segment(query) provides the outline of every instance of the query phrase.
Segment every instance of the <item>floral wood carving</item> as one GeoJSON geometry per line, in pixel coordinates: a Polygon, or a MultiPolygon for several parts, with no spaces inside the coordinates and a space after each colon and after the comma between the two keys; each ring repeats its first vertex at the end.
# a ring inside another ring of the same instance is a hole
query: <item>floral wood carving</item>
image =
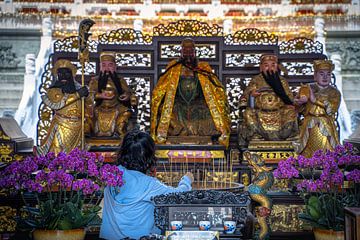
{"type": "Polygon", "coordinates": [[[116,44],[127,45],[131,44],[146,45],[150,45],[152,42],[152,37],[148,35],[144,34],[143,35],[141,31],[137,31],[133,29],[129,28],[121,28],[119,29],[110,31],[109,33],[105,33],[103,34],[98,37],[99,41],[99,43],[104,44],[116,44]]]}
{"type": "Polygon", "coordinates": [[[269,34],[268,32],[259,30],[260,29],[252,28],[248,28],[243,30],[235,32],[233,35],[227,35],[225,38],[225,44],[232,45],[254,45],[258,44],[267,45],[277,45],[278,43],[278,38],[277,36],[273,34],[269,34]]]}
{"type": "Polygon", "coordinates": [[[170,23],[166,26],[163,24],[161,24],[156,27],[154,27],[153,32],[153,36],[222,36],[223,34],[223,28],[215,24],[212,26],[204,22],[202,22],[195,20],[178,20],[180,21],[170,23]]]}

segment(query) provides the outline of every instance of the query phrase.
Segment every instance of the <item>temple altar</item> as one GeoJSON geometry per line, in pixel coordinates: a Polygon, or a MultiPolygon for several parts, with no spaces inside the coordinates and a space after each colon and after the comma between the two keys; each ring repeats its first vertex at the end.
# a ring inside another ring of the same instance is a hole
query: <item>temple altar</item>
{"type": "MultiPolygon", "coordinates": [[[[220,144],[210,137],[188,136],[170,136],[166,141],[156,145],[156,155],[158,162],[156,175],[159,179],[168,184],[176,183],[185,171],[192,171],[195,177],[196,194],[212,194],[212,190],[232,192],[238,200],[232,203],[236,213],[241,212],[241,218],[237,219],[239,229],[236,237],[243,239],[251,239],[259,227],[244,228],[248,220],[245,214],[252,213],[254,218],[258,217],[255,212],[260,204],[250,199],[249,186],[257,186],[255,182],[258,172],[253,170],[257,165],[244,157],[248,153],[257,155],[263,162],[260,168],[264,174],[270,174],[273,167],[280,161],[296,155],[292,139],[282,141],[255,139],[244,145],[238,143],[239,124],[244,121],[243,113],[239,102],[251,78],[258,74],[262,54],[275,54],[287,73],[286,78],[293,94],[299,88],[300,84],[312,82],[313,69],[312,64],[313,60],[326,58],[321,43],[304,38],[297,38],[280,43],[277,36],[260,29],[249,28],[237,31],[233,34],[224,34],[223,27],[193,20],[180,20],[166,25],[154,26],[152,35],[128,28],[122,28],[103,33],[96,39],[88,39],[89,61],[85,63],[84,81],[85,85],[89,84],[93,76],[99,74],[101,52],[114,52],[115,72],[124,80],[138,99],[138,104],[131,113],[132,126],[144,131],[150,132],[151,110],[151,95],[160,77],[165,71],[168,63],[180,56],[181,43],[184,38],[190,37],[194,40],[196,52],[199,60],[207,62],[224,87],[229,107],[229,145],[220,144]]],[[[303,210],[303,201],[296,195],[291,195],[285,186],[279,191],[270,192],[268,198],[273,199],[272,213],[267,216],[270,228],[277,229],[269,234],[271,239],[279,239],[283,236],[305,236],[311,238],[311,234],[297,225],[286,225],[292,220],[298,223],[297,213],[303,210]]],[[[49,87],[53,79],[51,69],[60,58],[68,60],[77,67],[75,79],[81,81],[81,64],[78,59],[78,38],[74,36],[54,42],[54,51],[46,65],[41,81],[40,92],[44,93],[49,87]]],[[[106,162],[115,163],[114,157],[122,140],[120,136],[110,137],[85,136],[85,149],[104,156],[106,162]]],[[[54,116],[52,110],[42,102],[39,107],[38,137],[36,141],[37,145],[44,139],[54,116]]],[[[169,222],[165,223],[161,211],[170,204],[154,199],[158,207],[159,225],[165,230],[169,228],[169,222]]],[[[208,207],[219,207],[219,203],[211,203],[208,207]]],[[[224,233],[219,239],[230,239],[224,233]]],[[[188,228],[193,229],[190,223],[188,228]]]]}

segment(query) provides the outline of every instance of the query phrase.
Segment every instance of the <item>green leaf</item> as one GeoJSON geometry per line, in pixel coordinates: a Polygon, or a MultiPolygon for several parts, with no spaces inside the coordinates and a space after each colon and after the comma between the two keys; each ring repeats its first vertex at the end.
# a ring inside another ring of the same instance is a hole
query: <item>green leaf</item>
{"type": "Polygon", "coordinates": [[[308,205],[307,208],[309,214],[313,219],[317,221],[321,216],[321,213],[314,207],[310,205],[308,205]]]}
{"type": "Polygon", "coordinates": [[[72,225],[73,225],[71,221],[72,220],[67,219],[69,218],[65,218],[61,220],[58,223],[58,229],[61,230],[68,230],[72,229],[72,225]]]}
{"type": "Polygon", "coordinates": [[[318,197],[314,196],[311,196],[308,201],[308,205],[310,205],[314,206],[319,204],[319,200],[318,197]]]}

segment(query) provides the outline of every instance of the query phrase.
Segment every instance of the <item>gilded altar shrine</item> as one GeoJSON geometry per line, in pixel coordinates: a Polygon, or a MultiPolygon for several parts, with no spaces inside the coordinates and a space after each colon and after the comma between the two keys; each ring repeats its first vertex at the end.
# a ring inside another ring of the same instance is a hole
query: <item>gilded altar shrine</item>
{"type": "MultiPolygon", "coordinates": [[[[127,128],[122,128],[124,121],[113,125],[125,111],[126,121],[132,126],[151,133],[157,142],[157,153],[158,160],[157,177],[168,183],[176,182],[188,169],[195,174],[195,185],[200,189],[223,189],[239,193],[255,180],[249,163],[243,156],[244,151],[259,155],[267,167],[274,166],[280,161],[296,154],[293,142],[298,140],[298,117],[294,108],[276,105],[277,109],[262,108],[258,111],[253,111],[248,93],[251,81],[262,78],[260,71],[261,59],[262,55],[275,55],[279,64],[286,70],[273,77],[280,79],[289,98],[293,100],[301,84],[313,81],[313,60],[325,58],[321,44],[305,38],[298,38],[279,43],[277,36],[258,29],[240,29],[232,34],[224,34],[223,27],[193,20],[181,20],[167,25],[155,26],[151,35],[127,28],[116,29],[102,34],[96,39],[88,39],[89,61],[85,63],[85,82],[88,87],[91,81],[93,86],[90,94],[101,96],[102,103],[91,102],[94,106],[93,110],[88,116],[107,116],[109,125],[99,121],[91,125],[87,139],[88,149],[104,155],[107,162],[114,162],[113,157],[127,128]],[[124,109],[104,112],[110,105],[104,105],[104,99],[115,96],[119,100],[119,90],[114,83],[116,78],[108,77],[105,86],[99,86],[101,63],[102,52],[111,52],[115,63],[114,72],[121,83],[121,89],[128,87],[128,98],[124,109]],[[193,126],[182,122],[177,126],[171,116],[173,108],[159,108],[168,104],[177,109],[181,116],[191,120],[194,115],[188,114],[203,109],[209,112],[213,119],[216,133],[202,134],[185,134],[193,126]],[[197,58],[201,64],[189,74],[181,66],[173,72],[166,70],[181,57],[181,44],[184,39],[189,37],[193,40],[197,58]],[[275,121],[274,127],[277,132],[266,131],[255,129],[260,121],[267,127],[273,124],[270,120],[275,121]],[[254,127],[252,135],[247,134],[244,141],[239,143],[239,138],[249,126],[254,127]],[[164,84],[164,75],[175,74],[175,80],[168,85],[164,84]],[[205,81],[199,71],[206,69],[211,77],[205,81]],[[216,83],[212,89],[205,90],[206,81],[216,83]],[[192,102],[202,90],[203,97],[200,101],[192,102]],[[199,84],[192,82],[196,71],[199,84]],[[174,104],[176,98],[184,100],[179,105],[174,104]],[[287,127],[283,132],[276,124],[287,127]],[[136,101],[131,102],[131,96],[136,96],[136,101]],[[213,104],[206,104],[216,97],[213,104]],[[187,87],[193,91],[187,92],[187,87]],[[184,110],[185,105],[190,106],[184,110]],[[245,96],[246,102],[241,97],[245,96]],[[214,102],[220,99],[219,103],[214,102]]],[[[77,58],[77,36],[55,41],[54,52],[50,57],[41,80],[40,93],[45,93],[52,81],[51,69],[59,59],[68,59],[77,69],[75,80],[79,81],[81,77],[81,65],[77,58]]],[[[296,197],[289,202],[286,197],[278,198],[270,194],[270,198],[278,199],[274,203],[269,222],[278,232],[302,232],[294,225],[285,228],[290,219],[294,218],[294,211],[300,211],[303,204],[296,197]],[[290,208],[295,210],[280,215],[279,211],[290,208]]],[[[54,117],[52,110],[43,101],[39,107],[38,137],[37,144],[43,141],[54,117]]],[[[264,83],[261,87],[262,100],[274,103],[280,101],[264,83]]]]}

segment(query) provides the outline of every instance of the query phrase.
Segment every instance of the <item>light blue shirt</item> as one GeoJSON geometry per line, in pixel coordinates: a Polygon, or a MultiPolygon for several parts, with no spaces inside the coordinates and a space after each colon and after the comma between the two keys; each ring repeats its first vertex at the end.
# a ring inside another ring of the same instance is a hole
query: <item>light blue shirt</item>
{"type": "Polygon", "coordinates": [[[160,230],[154,226],[154,206],[150,199],[154,196],[175,192],[191,191],[191,180],[186,176],[183,177],[176,188],[165,185],[155,178],[146,175],[138,171],[128,170],[120,165],[119,167],[123,172],[124,185],[119,188],[111,187],[105,188],[104,195],[104,203],[102,219],[102,223],[100,231],[100,237],[111,240],[118,240],[127,237],[138,239],[143,236],[153,233],[160,233],[160,230]]]}

